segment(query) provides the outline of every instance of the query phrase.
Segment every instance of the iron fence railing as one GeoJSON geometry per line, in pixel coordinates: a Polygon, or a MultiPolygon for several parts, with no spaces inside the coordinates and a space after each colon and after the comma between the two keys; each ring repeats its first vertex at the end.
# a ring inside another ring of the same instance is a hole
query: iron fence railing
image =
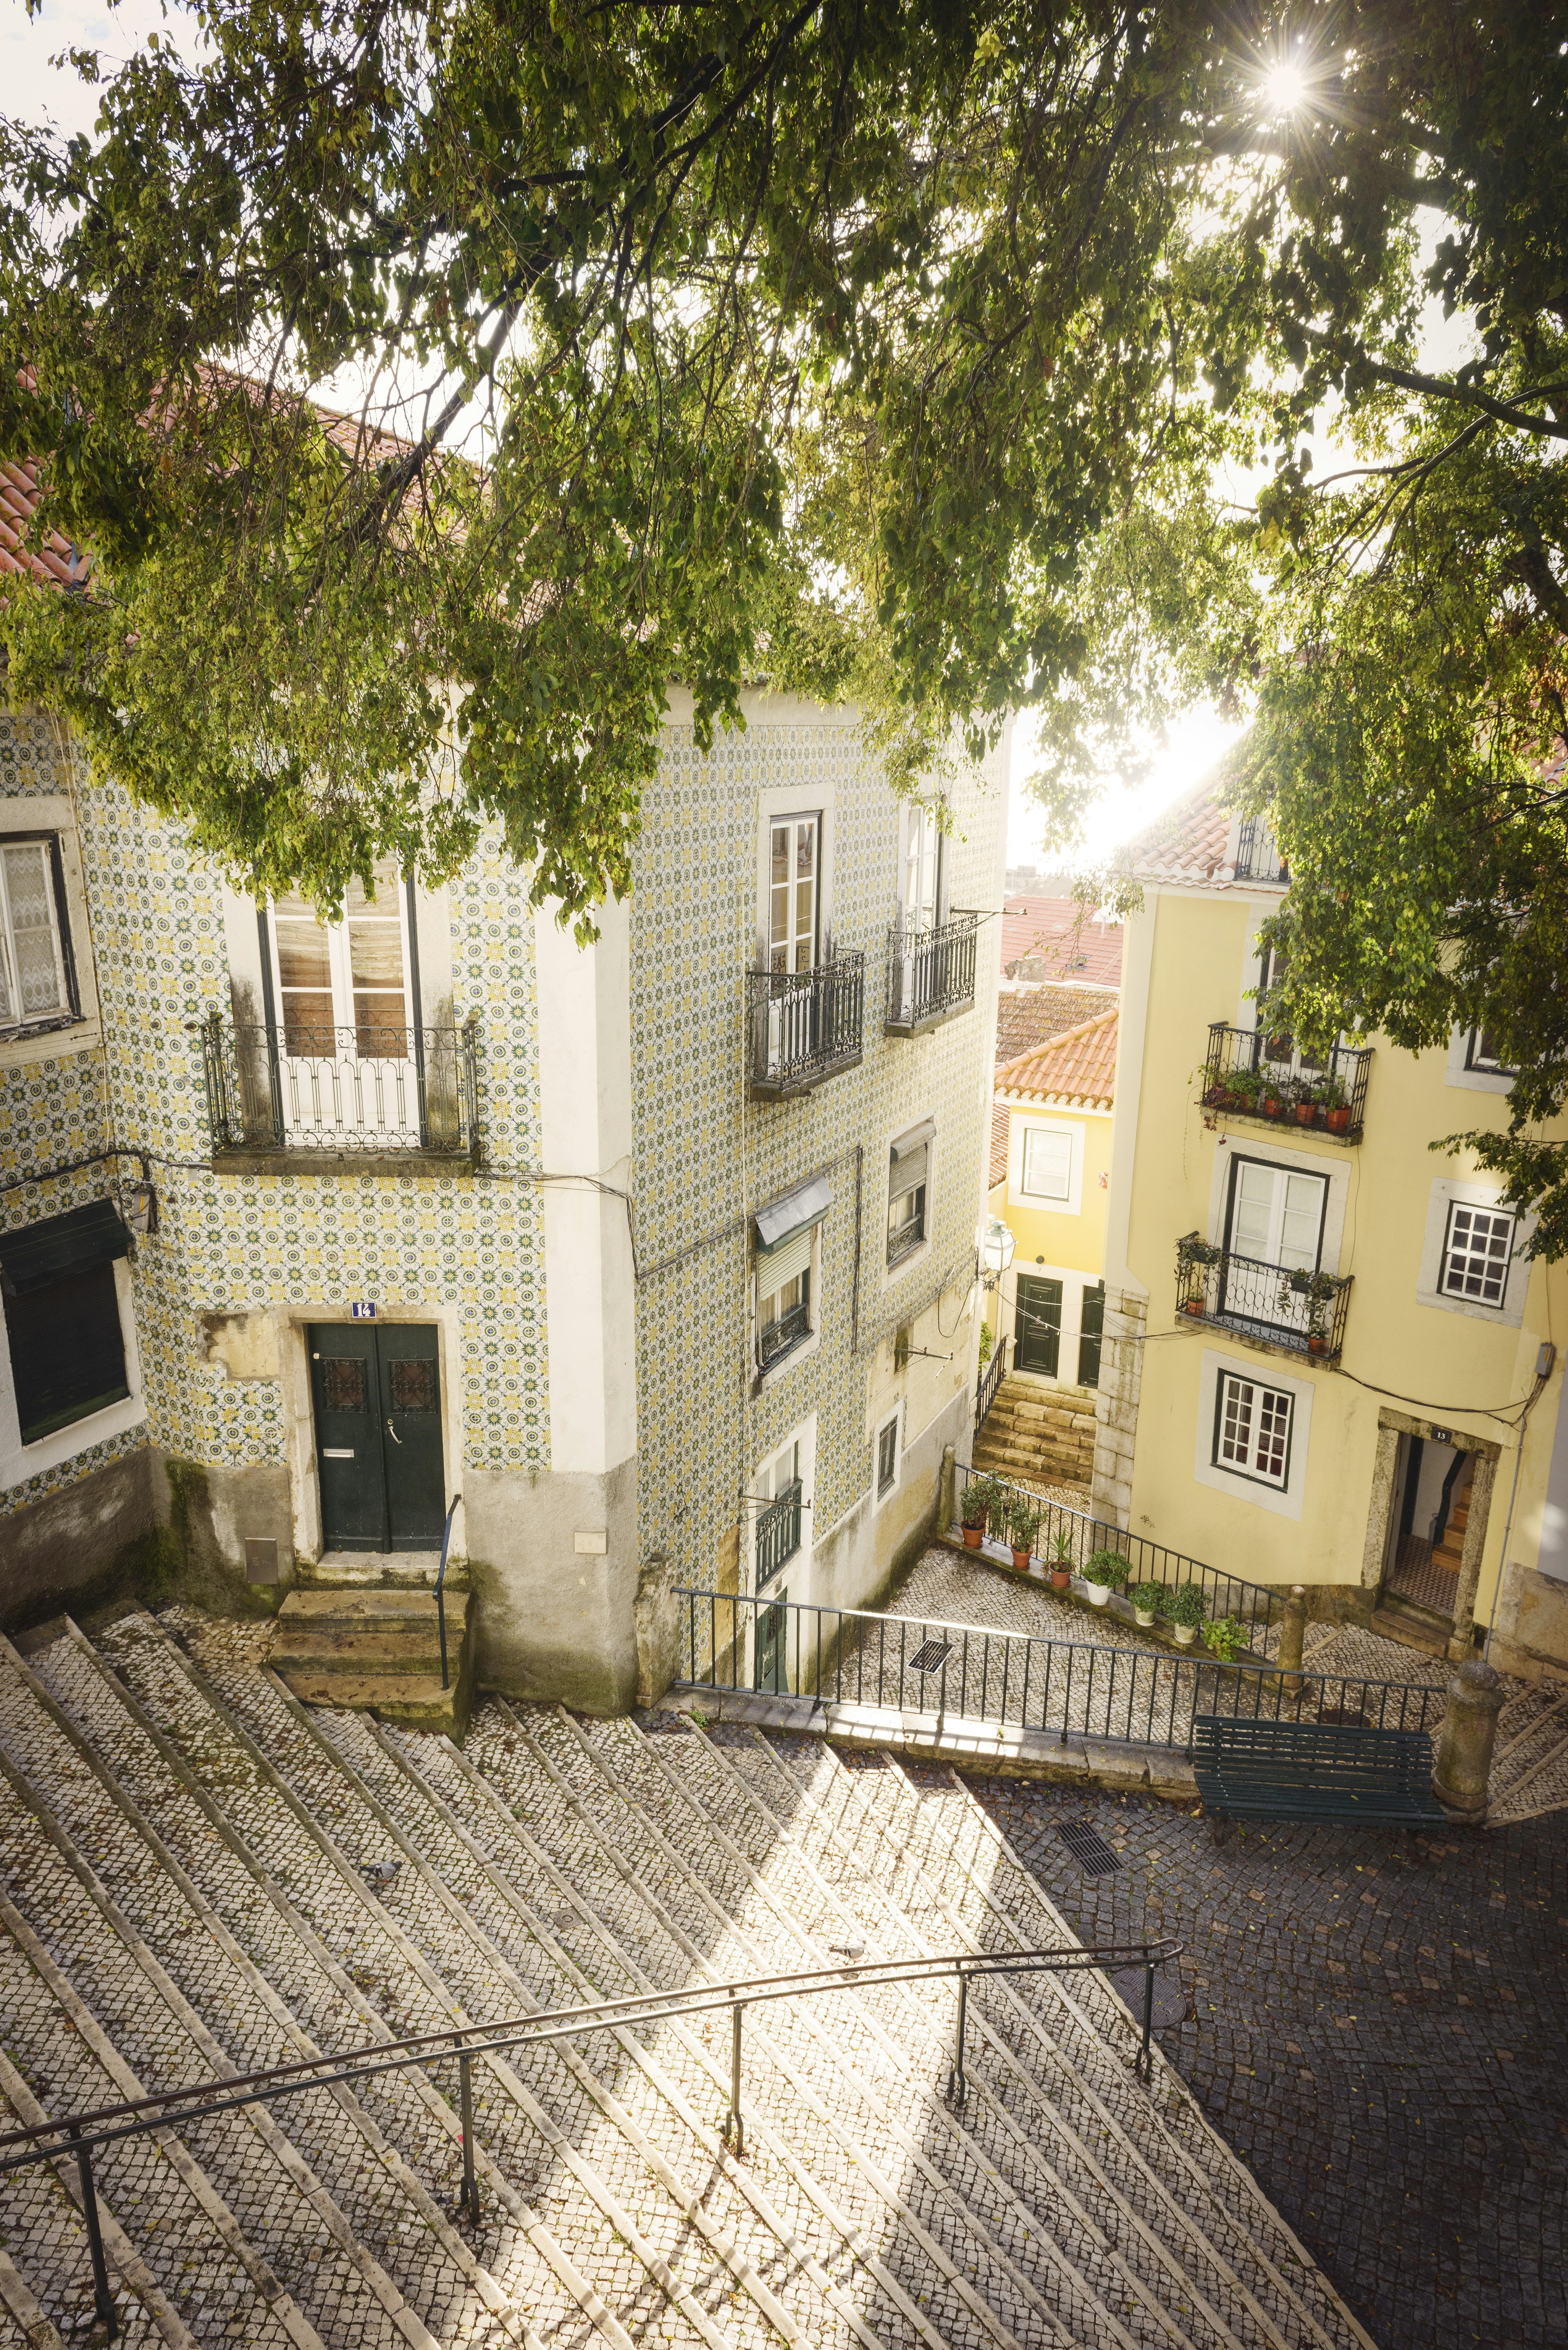
{"type": "Polygon", "coordinates": [[[213,1152],[251,1149],[375,1153],[416,1151],[480,1161],[476,1019],[452,1028],[400,1028],[369,1023],[346,1027],[235,1023],[214,1012],[197,1026],[213,1152]]]}
{"type": "Polygon", "coordinates": [[[1415,1730],[1436,1735],[1447,1700],[1441,1688],[1279,1668],[1254,1659],[1225,1662],[1208,1655],[1064,1640],[918,1617],[851,1610],[703,1589],[681,1588],[683,1680],[691,1689],[788,1695],[1002,1725],[1044,1733],[1065,1744],[1071,1736],[1188,1752],[1195,1714],[1249,1720],[1326,1721],[1415,1730]]]}
{"type": "Polygon", "coordinates": [[[924,927],[898,920],[889,928],[887,949],[885,1034],[905,1036],[972,1005],[974,997],[980,911],[955,910],[944,924],[924,927]]]}
{"type": "Polygon", "coordinates": [[[747,974],[750,1013],[750,1079],[752,1094],[763,1098],[778,1098],[805,1091],[859,1063],[863,1053],[865,956],[861,951],[846,951],[821,966],[795,972],[754,971],[747,974]]]}
{"type": "Polygon", "coordinates": [[[764,1370],[771,1367],[805,1341],[810,1334],[809,1303],[804,1300],[779,1318],[762,1326],[759,1337],[760,1367],[764,1370]]]}
{"type": "Polygon", "coordinates": [[[1267,818],[1249,816],[1241,821],[1234,878],[1276,883],[1289,883],[1289,868],[1267,818]]]}
{"type": "Polygon", "coordinates": [[[1303,1129],[1353,1144],[1362,1139],[1372,1052],[1370,1047],[1334,1046],[1324,1065],[1304,1064],[1288,1035],[1210,1023],[1203,1077],[1203,1107],[1228,1115],[1303,1129]]]}
{"type": "Polygon", "coordinates": [[[1237,1331],[1285,1349],[1332,1363],[1343,1350],[1350,1290],[1354,1278],[1258,1260],[1205,1243],[1194,1232],[1177,1243],[1177,1311],[1180,1315],[1237,1331]]]}
{"type": "Polygon", "coordinates": [[[756,1578],[759,1587],[775,1576],[802,1546],[803,1492],[800,1480],[793,1481],[777,1498],[759,1513],[756,1523],[756,1578]]]}
{"type": "Polygon", "coordinates": [[[1005,1372],[1010,1339],[1004,1336],[997,1338],[990,1359],[981,1373],[977,1392],[974,1429],[977,1436],[983,1426],[1005,1372]]]}
{"type": "MultiPolygon", "coordinates": [[[[999,1477],[982,1480],[1001,1492],[1003,1508],[998,1513],[999,1534],[1005,1523],[1004,1513],[1012,1502],[1040,1514],[1040,1527],[1033,1550],[1047,1565],[1061,1562],[1076,1573],[1097,1553],[1114,1553],[1127,1562],[1127,1588],[1156,1583],[1171,1589],[1194,1583],[1203,1596],[1205,1619],[1233,1617],[1264,1638],[1282,1613],[1286,1594],[1276,1587],[1261,1586],[1133,1533],[999,1477]]],[[[981,1472],[959,1464],[956,1472],[956,1502],[961,1524],[965,1514],[964,1499],[971,1482],[981,1482],[981,1472]]]]}
{"type": "Polygon", "coordinates": [[[966,2100],[964,2060],[969,1985],[992,1976],[1142,1968],[1145,1975],[1141,2037],[1133,2066],[1136,2075],[1150,2078],[1154,1970],[1182,1954],[1182,1942],[1168,1935],[1142,1941],[1005,1951],[957,1950],[909,1959],[863,1960],[836,1967],[657,1991],[382,2041],[249,2073],[220,2074],[189,2085],[67,2115],[0,2135],[0,2176],[43,2163],[74,2160],[79,2175],[98,2317],[112,2340],[119,2323],[102,2241],[93,2153],[148,2134],[186,2130],[208,2117],[391,2073],[457,2064],[462,2206],[473,2220],[479,2217],[480,2193],[472,2084],[472,2060],[501,2057],[511,2051],[696,2015],[729,2013],[732,2023],[727,2109],[722,2132],[737,2158],[744,2155],[742,2107],[742,2019],[749,2005],[951,1977],[958,1993],[947,2095],[955,2106],[966,2100]]]}

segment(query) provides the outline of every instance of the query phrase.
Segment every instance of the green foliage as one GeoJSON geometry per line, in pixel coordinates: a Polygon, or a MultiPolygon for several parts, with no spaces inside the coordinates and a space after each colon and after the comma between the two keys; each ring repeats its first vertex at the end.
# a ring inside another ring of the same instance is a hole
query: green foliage
{"type": "Polygon", "coordinates": [[[1118,1552],[1106,1548],[1100,1548],[1092,1553],[1082,1569],[1082,1580],[1097,1586],[1118,1589],[1126,1584],[1129,1573],[1128,1561],[1118,1552]]]}
{"type": "Polygon", "coordinates": [[[1044,1513],[1041,1508],[1022,1496],[1014,1495],[1010,1503],[1007,1523],[1010,1544],[1014,1549],[1033,1552],[1037,1540],[1044,1513]]]}
{"type": "Polygon", "coordinates": [[[1204,1622],[1207,1612],[1206,1601],[1200,1586],[1189,1582],[1177,1586],[1162,1586],[1158,1612],[1162,1619],[1176,1625],[1197,1627],[1204,1622]]]}
{"type": "Polygon", "coordinates": [[[1158,1581],[1144,1581],[1132,1587],[1130,1595],[1136,1609],[1142,1614],[1158,1616],[1166,1586],[1158,1581]]]}
{"type": "Polygon", "coordinates": [[[1231,1662],[1240,1648],[1246,1645],[1246,1627],[1241,1619],[1231,1615],[1211,1619],[1204,1626],[1202,1637],[1205,1647],[1220,1661],[1231,1662]]]}
{"type": "Polygon", "coordinates": [[[1009,1499],[1007,1487],[1002,1479],[994,1475],[970,1476],[965,1484],[961,1504],[961,1523],[969,1527],[983,1526],[1000,1534],[1005,1525],[1009,1499]]]}

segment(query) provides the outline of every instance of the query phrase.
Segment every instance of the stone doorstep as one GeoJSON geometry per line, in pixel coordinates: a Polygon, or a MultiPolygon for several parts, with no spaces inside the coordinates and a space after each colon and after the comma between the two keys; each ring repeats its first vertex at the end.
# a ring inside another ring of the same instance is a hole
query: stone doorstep
{"type": "MultiPolygon", "coordinates": [[[[315,1589],[373,1589],[433,1592],[440,1564],[440,1550],[391,1554],[331,1551],[314,1561],[297,1561],[295,1568],[296,1587],[304,1592],[315,1589]]],[[[466,1561],[449,1561],[445,1587],[450,1592],[469,1587],[466,1561]]]]}
{"type": "Polygon", "coordinates": [[[449,1689],[442,1690],[439,1673],[351,1674],[286,1668],[279,1675],[294,1696],[305,1705],[336,1710],[366,1711],[396,1726],[458,1734],[463,1726],[459,1702],[463,1695],[454,1665],[449,1689]]]}
{"type": "Polygon", "coordinates": [[[706,1719],[796,1732],[861,1749],[889,1749],[908,1760],[945,1762],[961,1770],[1082,1786],[1099,1786],[1116,1793],[1139,1792],[1186,1804],[1197,1802],[1197,1781],[1186,1756],[1176,1750],[1054,1735],[962,1717],[757,1692],[715,1690],[698,1685],[675,1683],[663,1702],[706,1719]]]}
{"type": "MultiPolygon", "coordinates": [[[[433,1625],[416,1634],[397,1630],[327,1630],[296,1626],[284,1629],[275,1638],[267,1659],[275,1669],[285,1673],[306,1672],[337,1675],[429,1674],[440,1671],[440,1647],[433,1625]]],[[[454,1664],[462,1629],[449,1626],[449,1658],[454,1664]]]]}

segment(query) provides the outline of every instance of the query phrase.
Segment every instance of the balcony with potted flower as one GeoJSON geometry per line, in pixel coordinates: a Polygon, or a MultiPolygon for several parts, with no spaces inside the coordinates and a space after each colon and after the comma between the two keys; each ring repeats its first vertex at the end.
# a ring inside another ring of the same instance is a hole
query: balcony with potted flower
{"type": "Polygon", "coordinates": [[[1304,1060],[1289,1038],[1214,1023],[1210,1026],[1200,1098],[1205,1113],[1222,1115],[1228,1121],[1292,1127],[1334,1142],[1355,1145],[1362,1139],[1372,1048],[1334,1045],[1322,1066],[1304,1060]]]}
{"type": "Polygon", "coordinates": [[[1254,1259],[1206,1241],[1194,1232],[1177,1243],[1177,1315],[1221,1328],[1268,1346],[1327,1363],[1336,1362],[1342,1353],[1352,1275],[1334,1275],[1312,1266],[1293,1266],[1254,1259]]]}

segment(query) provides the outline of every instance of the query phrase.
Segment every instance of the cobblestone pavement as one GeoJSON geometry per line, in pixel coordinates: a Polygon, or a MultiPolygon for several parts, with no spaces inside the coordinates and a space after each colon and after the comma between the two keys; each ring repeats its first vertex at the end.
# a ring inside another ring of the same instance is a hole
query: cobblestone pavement
{"type": "Polygon", "coordinates": [[[1568,2331],[1568,1815],[1440,1839],[1316,1827],[1245,1828],[1217,1853],[1199,1818],[1167,1804],[977,1778],[967,1782],[1085,1940],[1172,1932],[1181,1937],[1188,2020],[1161,2034],[1165,2052],[1384,2350],[1559,2350],[1568,2331]],[[1094,1825],[1119,1855],[1116,1874],[1085,1875],[1055,1831],[1072,1819],[1094,1825]]]}

